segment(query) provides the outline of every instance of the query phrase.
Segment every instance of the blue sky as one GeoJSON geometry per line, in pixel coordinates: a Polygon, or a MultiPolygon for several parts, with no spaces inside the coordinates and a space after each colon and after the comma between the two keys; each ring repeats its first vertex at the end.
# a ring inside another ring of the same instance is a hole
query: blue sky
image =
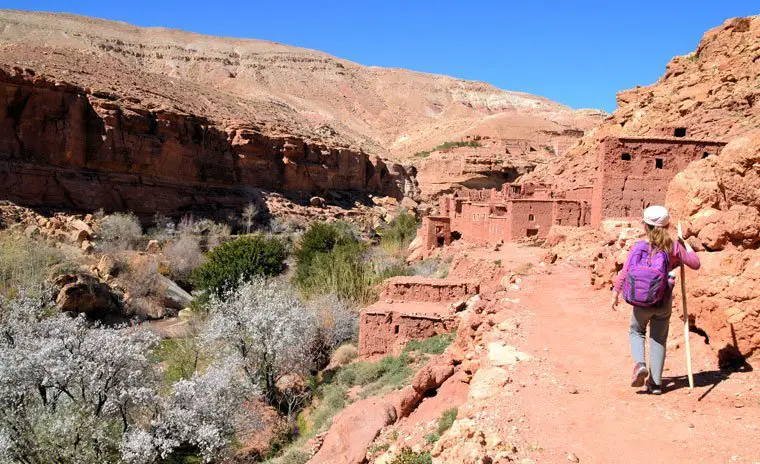
{"type": "Polygon", "coordinates": [[[747,0],[571,1],[399,1],[313,1],[186,1],[164,0],[100,1],[2,0],[2,8],[68,12],[123,21],[142,26],[164,26],[215,35],[264,39],[319,50],[366,65],[404,68],[488,82],[504,89],[522,91],[544,96],[575,108],[593,107],[611,111],[615,109],[615,93],[620,90],[654,82],[664,71],[665,65],[672,56],[687,53],[695,49],[703,33],[728,18],[760,13],[760,2],[747,0]]]}

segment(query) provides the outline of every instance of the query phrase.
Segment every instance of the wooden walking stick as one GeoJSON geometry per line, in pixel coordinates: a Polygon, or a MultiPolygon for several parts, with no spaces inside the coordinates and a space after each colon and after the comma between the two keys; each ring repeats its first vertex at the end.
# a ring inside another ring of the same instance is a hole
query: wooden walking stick
{"type": "MultiPolygon", "coordinates": [[[[690,390],[694,388],[694,384],[690,351],[689,330],[689,324],[687,306],[687,301],[685,279],[685,268],[682,260],[680,263],[680,276],[683,308],[684,330],[684,335],[686,356],[687,370],[689,385],[690,390]]],[[[680,221],[678,222],[678,237],[684,246],[684,243],[682,229],[680,221]]]]}

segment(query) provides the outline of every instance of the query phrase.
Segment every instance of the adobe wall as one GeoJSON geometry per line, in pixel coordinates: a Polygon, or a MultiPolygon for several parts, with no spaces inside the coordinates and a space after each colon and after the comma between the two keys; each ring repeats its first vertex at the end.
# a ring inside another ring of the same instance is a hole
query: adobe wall
{"type": "Polygon", "coordinates": [[[482,203],[470,203],[464,202],[461,206],[462,211],[460,215],[454,218],[452,222],[452,229],[457,231],[468,241],[475,243],[487,243],[489,240],[488,223],[491,212],[491,205],[482,203]]]}
{"type": "Polygon", "coordinates": [[[515,240],[525,237],[534,236],[541,238],[545,238],[548,234],[553,222],[553,206],[555,202],[551,200],[512,200],[510,203],[510,220],[511,224],[509,240],[515,240]]]}
{"type": "Polygon", "coordinates": [[[593,186],[586,186],[584,187],[579,187],[563,192],[562,197],[567,200],[586,201],[590,203],[593,197],[593,186]]]}
{"type": "Polygon", "coordinates": [[[451,231],[450,218],[439,216],[428,216],[423,218],[421,227],[423,240],[423,249],[430,250],[440,246],[445,246],[450,244],[451,240],[451,231]]]}
{"type": "Polygon", "coordinates": [[[373,311],[371,306],[360,315],[359,356],[365,357],[390,354],[399,355],[411,340],[422,340],[439,334],[453,332],[457,326],[457,320],[453,317],[440,317],[424,315],[406,314],[397,312],[373,311]]]}
{"type": "Polygon", "coordinates": [[[552,222],[553,225],[569,226],[583,226],[586,222],[586,208],[584,208],[584,203],[576,201],[568,201],[558,200],[553,203],[552,222]]]}
{"type": "Polygon", "coordinates": [[[396,300],[424,302],[449,302],[464,299],[479,292],[479,286],[477,282],[469,280],[453,279],[441,279],[413,276],[400,276],[385,280],[382,285],[380,300],[396,300]]]}
{"type": "Polygon", "coordinates": [[[593,227],[600,227],[602,219],[638,216],[648,205],[664,203],[668,185],[675,175],[682,170],[690,163],[706,156],[719,154],[725,144],[721,142],[680,138],[608,137],[598,147],[598,171],[593,193],[591,221],[593,227]]]}

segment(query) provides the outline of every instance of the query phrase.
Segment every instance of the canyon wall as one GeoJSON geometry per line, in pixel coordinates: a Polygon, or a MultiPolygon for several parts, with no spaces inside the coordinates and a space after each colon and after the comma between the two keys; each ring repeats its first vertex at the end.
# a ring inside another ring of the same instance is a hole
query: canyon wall
{"type": "Polygon", "coordinates": [[[217,212],[238,208],[252,200],[254,188],[279,190],[309,196],[338,190],[385,195],[400,199],[406,194],[414,197],[416,185],[413,167],[386,163],[378,157],[350,148],[337,148],[296,136],[266,135],[254,125],[234,122],[223,125],[207,117],[190,114],[180,109],[145,105],[139,98],[96,90],[41,76],[31,69],[0,69],[0,197],[31,207],[56,207],[77,210],[130,210],[142,216],[151,216],[155,213],[176,214],[187,211],[217,212]]]}

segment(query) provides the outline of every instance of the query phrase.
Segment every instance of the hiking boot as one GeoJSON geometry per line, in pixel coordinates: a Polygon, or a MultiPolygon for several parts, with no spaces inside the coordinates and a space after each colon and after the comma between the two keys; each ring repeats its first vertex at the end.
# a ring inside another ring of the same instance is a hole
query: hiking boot
{"type": "Polygon", "coordinates": [[[639,387],[643,386],[649,374],[648,370],[645,363],[638,363],[634,366],[631,385],[633,387],[639,387]]]}
{"type": "Polygon", "coordinates": [[[650,381],[647,381],[646,385],[647,389],[648,392],[653,395],[661,395],[662,393],[662,387],[650,381]]]}

